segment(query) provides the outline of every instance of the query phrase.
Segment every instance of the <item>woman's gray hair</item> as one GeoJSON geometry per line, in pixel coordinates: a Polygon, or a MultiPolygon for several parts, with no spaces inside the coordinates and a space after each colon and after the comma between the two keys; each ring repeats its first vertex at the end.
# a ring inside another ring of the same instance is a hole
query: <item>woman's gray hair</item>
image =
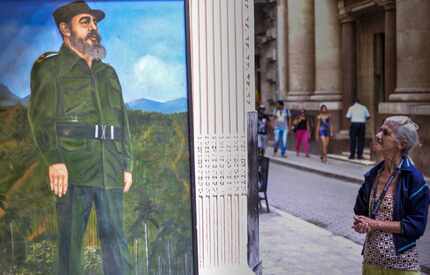
{"type": "Polygon", "coordinates": [[[410,151],[415,145],[419,144],[419,139],[418,132],[419,126],[408,117],[406,116],[392,116],[385,119],[384,124],[388,125],[392,129],[395,136],[398,141],[403,143],[405,147],[403,151],[402,150],[402,155],[408,155],[410,151]]]}

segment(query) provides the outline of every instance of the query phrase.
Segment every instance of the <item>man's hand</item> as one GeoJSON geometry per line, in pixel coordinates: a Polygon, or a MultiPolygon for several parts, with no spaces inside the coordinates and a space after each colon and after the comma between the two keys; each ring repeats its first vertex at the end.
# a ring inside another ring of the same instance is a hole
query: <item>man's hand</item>
{"type": "Polygon", "coordinates": [[[63,163],[57,163],[49,166],[49,170],[48,175],[49,173],[50,187],[51,191],[57,196],[60,197],[64,196],[66,194],[68,187],[68,171],[65,164],[63,163]]]}
{"type": "Polygon", "coordinates": [[[123,192],[128,192],[132,184],[132,173],[127,171],[126,171],[124,173],[124,187],[123,192]]]}

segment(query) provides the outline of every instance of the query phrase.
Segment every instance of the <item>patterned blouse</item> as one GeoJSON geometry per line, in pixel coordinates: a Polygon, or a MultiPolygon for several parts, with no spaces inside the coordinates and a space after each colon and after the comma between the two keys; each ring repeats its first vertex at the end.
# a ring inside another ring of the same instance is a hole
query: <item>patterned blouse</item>
{"type": "MultiPolygon", "coordinates": [[[[380,266],[384,268],[391,269],[418,271],[419,269],[418,257],[416,247],[406,251],[399,255],[396,256],[392,233],[387,233],[377,230],[367,233],[364,249],[364,264],[375,265],[380,266]]],[[[387,192],[376,215],[376,220],[387,221],[392,221],[393,203],[393,196],[391,193],[387,192]]],[[[374,188],[370,195],[371,201],[371,205],[373,204],[374,192],[376,192],[376,188],[374,188]]],[[[375,197],[379,197],[379,195],[375,197]]]]}

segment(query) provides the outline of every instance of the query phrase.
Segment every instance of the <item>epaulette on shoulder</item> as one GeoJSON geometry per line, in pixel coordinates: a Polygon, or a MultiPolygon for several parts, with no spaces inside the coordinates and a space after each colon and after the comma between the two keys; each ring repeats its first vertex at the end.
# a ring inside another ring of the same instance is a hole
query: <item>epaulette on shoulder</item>
{"type": "Polygon", "coordinates": [[[36,61],[36,63],[39,63],[54,56],[57,56],[58,54],[58,52],[46,52],[41,55],[40,55],[36,61]]]}

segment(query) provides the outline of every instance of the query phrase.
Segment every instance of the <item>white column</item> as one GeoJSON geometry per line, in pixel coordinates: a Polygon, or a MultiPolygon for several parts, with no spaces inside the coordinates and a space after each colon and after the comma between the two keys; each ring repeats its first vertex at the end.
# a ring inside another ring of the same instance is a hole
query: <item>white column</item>
{"type": "Polygon", "coordinates": [[[396,19],[395,2],[388,2],[384,5],[385,17],[385,54],[384,61],[385,71],[384,75],[385,83],[385,96],[384,101],[388,101],[389,95],[393,93],[395,89],[396,85],[396,60],[397,56],[396,55],[396,19]]]}
{"type": "Polygon", "coordinates": [[[276,38],[277,46],[276,48],[277,52],[277,67],[278,78],[277,76],[278,84],[278,99],[285,99],[287,94],[287,67],[287,44],[287,23],[286,25],[287,17],[287,13],[286,4],[287,0],[277,0],[277,14],[276,18],[277,26],[277,34],[276,38]]]}
{"type": "Polygon", "coordinates": [[[315,45],[315,92],[311,99],[311,100],[322,101],[339,101],[341,98],[340,90],[341,84],[341,67],[340,56],[341,52],[340,39],[340,24],[338,18],[338,0],[317,0],[315,3],[315,45]]]}
{"type": "Polygon", "coordinates": [[[254,109],[255,96],[254,69],[254,13],[252,0],[189,0],[190,12],[191,58],[191,70],[193,105],[193,120],[196,196],[198,264],[200,275],[224,275],[253,274],[247,264],[247,178],[248,174],[247,159],[247,112],[254,109]]]}
{"type": "Polygon", "coordinates": [[[430,102],[430,80],[429,76],[430,66],[430,20],[429,16],[430,12],[430,1],[426,0],[412,0],[404,1],[396,0],[396,7],[397,51],[397,86],[394,93],[389,96],[390,101],[409,101],[413,102],[420,101],[430,102]]]}
{"type": "Polygon", "coordinates": [[[299,101],[308,100],[314,89],[314,76],[315,68],[314,49],[315,45],[314,40],[314,0],[288,0],[288,58],[289,66],[288,70],[289,76],[289,88],[287,100],[292,101],[299,101]]]}

